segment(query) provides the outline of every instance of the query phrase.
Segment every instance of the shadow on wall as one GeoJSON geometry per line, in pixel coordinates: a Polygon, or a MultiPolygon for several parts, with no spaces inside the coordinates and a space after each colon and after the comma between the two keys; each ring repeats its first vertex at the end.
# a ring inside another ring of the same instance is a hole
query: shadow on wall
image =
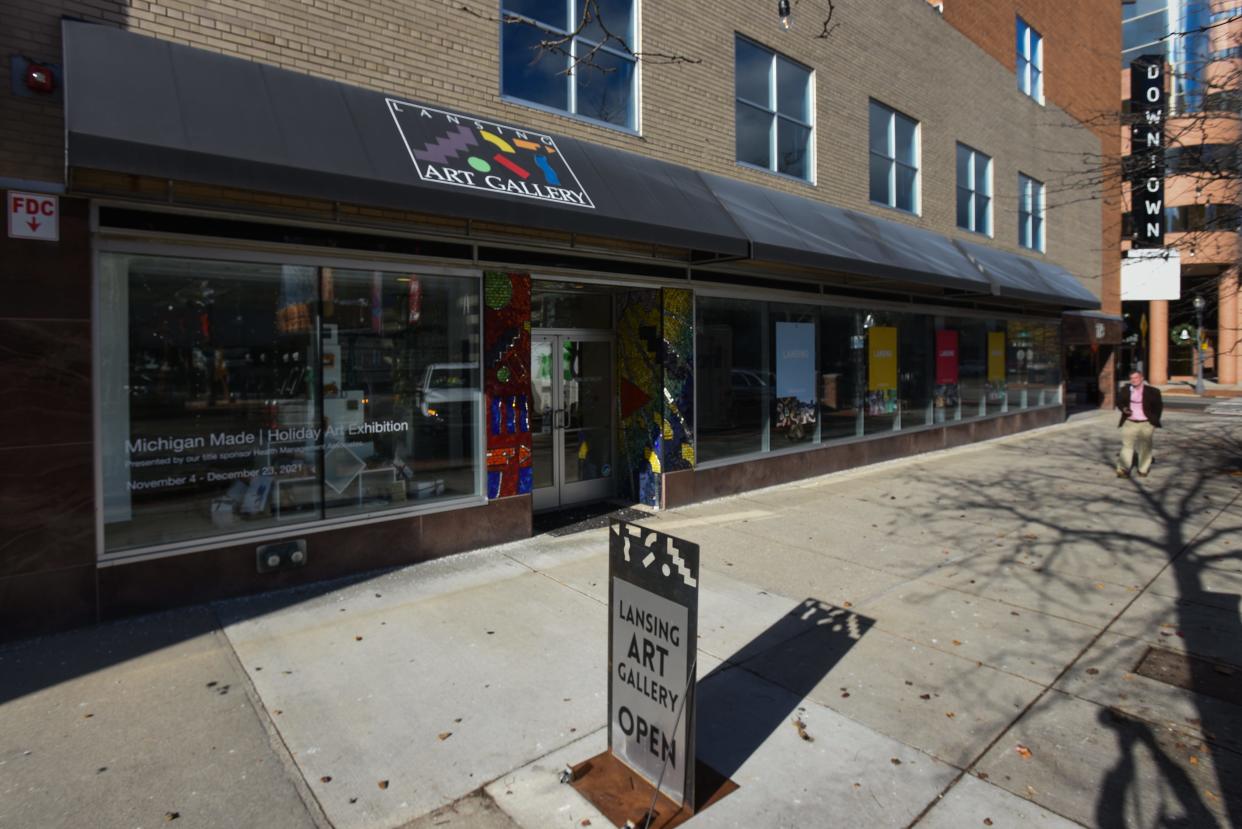
{"type": "Polygon", "coordinates": [[[697,688],[697,749],[699,758],[726,777],[731,777],[780,726],[795,727],[797,707],[874,624],[874,620],[810,597],[800,603],[699,682],[697,688]]]}

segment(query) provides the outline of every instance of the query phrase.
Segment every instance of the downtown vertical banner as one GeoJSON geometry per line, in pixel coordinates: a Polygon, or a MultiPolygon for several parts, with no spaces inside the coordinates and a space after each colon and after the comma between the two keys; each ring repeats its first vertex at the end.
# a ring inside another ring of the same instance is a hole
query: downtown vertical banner
{"type": "Polygon", "coordinates": [[[1131,63],[1131,146],[1130,150],[1131,204],[1133,223],[1133,245],[1137,248],[1160,248],[1164,246],[1165,221],[1164,216],[1164,125],[1166,110],[1165,67],[1163,55],[1144,55],[1131,63]]]}

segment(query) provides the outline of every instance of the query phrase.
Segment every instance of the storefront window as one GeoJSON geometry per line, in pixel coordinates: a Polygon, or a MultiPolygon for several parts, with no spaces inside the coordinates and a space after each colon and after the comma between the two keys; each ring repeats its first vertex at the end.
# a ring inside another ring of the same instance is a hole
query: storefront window
{"type": "Polygon", "coordinates": [[[865,388],[865,338],[859,313],[848,309],[822,308],[821,312],[820,355],[821,379],[820,395],[821,427],[821,441],[828,441],[862,435],[862,394],[865,388]]]}
{"type": "Polygon", "coordinates": [[[111,551],[291,525],[327,517],[403,507],[413,502],[479,493],[477,431],[479,398],[477,285],[469,279],[288,265],[110,254],[100,259],[100,379],[105,548],[111,551]]]}
{"type": "Polygon", "coordinates": [[[899,363],[899,315],[885,312],[864,314],[864,325],[866,336],[866,386],[864,420],[864,434],[872,434],[891,431],[900,428],[899,363]]]}
{"type": "Polygon", "coordinates": [[[772,430],[770,446],[774,449],[792,445],[814,442],[818,435],[819,421],[817,401],[818,370],[817,359],[817,315],[814,310],[798,306],[770,305],[769,310],[771,339],[769,344],[774,388],[769,414],[772,430]]]}
{"type": "Polygon", "coordinates": [[[939,316],[934,318],[934,349],[932,411],[934,424],[958,421],[962,418],[960,330],[955,321],[939,316]]]}
{"type": "Polygon", "coordinates": [[[981,320],[965,318],[951,318],[946,328],[958,331],[960,411],[963,418],[979,417],[987,413],[987,325],[981,320]]]}
{"type": "Polygon", "coordinates": [[[322,323],[324,454],[324,499],[328,517],[371,511],[441,497],[474,494],[477,447],[476,411],[480,397],[480,373],[477,349],[478,321],[474,284],[466,279],[371,271],[325,269],[322,323]]]}
{"type": "Polygon", "coordinates": [[[998,414],[1008,410],[1007,334],[1005,321],[989,321],[985,324],[986,330],[986,358],[987,372],[985,385],[986,395],[986,414],[998,414]]]}
{"type": "Polygon", "coordinates": [[[773,376],[767,369],[766,305],[751,301],[700,296],[696,297],[697,431],[697,457],[702,462],[763,451],[773,376]]]}
{"type": "Polygon", "coordinates": [[[1038,405],[1038,394],[1032,383],[1032,365],[1035,359],[1034,350],[1034,334],[1035,324],[1022,321],[1010,321],[1007,326],[1007,341],[1006,358],[1008,405],[1010,411],[1021,410],[1033,405],[1038,405]]]}
{"type": "Polygon", "coordinates": [[[933,396],[934,354],[934,327],[932,317],[920,314],[903,314],[899,326],[899,389],[901,413],[900,428],[909,429],[934,424],[933,396]]]}
{"type": "Polygon", "coordinates": [[[1056,322],[1037,323],[1031,326],[1031,349],[1033,353],[1028,362],[1028,376],[1032,390],[1029,399],[1031,405],[1054,405],[1060,403],[1061,369],[1062,351],[1060,331],[1060,324],[1056,322]]]}

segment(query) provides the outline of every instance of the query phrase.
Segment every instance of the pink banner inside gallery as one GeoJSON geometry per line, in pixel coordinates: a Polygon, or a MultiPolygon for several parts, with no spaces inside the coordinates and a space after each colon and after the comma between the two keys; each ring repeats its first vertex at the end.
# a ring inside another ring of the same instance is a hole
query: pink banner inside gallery
{"type": "Polygon", "coordinates": [[[958,332],[953,330],[938,330],[935,335],[936,353],[936,372],[935,383],[939,385],[956,384],[959,380],[958,332]]]}

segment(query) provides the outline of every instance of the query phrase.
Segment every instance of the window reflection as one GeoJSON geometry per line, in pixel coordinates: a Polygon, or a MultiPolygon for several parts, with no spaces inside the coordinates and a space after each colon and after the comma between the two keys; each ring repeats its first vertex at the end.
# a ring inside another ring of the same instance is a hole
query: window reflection
{"type": "Polygon", "coordinates": [[[105,253],[101,258],[101,432],[105,546],[112,551],[406,506],[421,501],[478,493],[479,375],[477,285],[473,280],[426,275],[105,253]]]}

